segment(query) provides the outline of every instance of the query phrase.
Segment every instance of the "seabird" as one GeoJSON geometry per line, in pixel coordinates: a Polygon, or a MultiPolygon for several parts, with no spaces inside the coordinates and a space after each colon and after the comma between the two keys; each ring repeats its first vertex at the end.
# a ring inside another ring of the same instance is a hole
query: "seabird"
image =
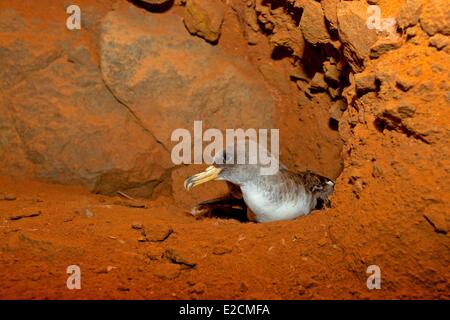
{"type": "Polygon", "coordinates": [[[245,151],[226,148],[215,157],[213,164],[204,171],[187,178],[183,184],[188,191],[194,187],[212,180],[222,180],[227,181],[231,192],[230,197],[211,200],[203,202],[193,209],[193,214],[209,209],[220,208],[228,204],[233,208],[240,207],[244,210],[250,208],[250,217],[257,222],[264,222],[293,219],[308,214],[314,209],[331,205],[328,197],[333,191],[335,183],[330,179],[310,171],[300,172],[289,171],[283,164],[279,163],[279,168],[274,175],[262,175],[260,170],[261,164],[237,164],[229,159],[237,159],[234,154],[238,156],[240,152],[246,152],[246,158],[248,161],[248,147],[245,151]],[[238,203],[242,199],[245,204],[238,203]]]}

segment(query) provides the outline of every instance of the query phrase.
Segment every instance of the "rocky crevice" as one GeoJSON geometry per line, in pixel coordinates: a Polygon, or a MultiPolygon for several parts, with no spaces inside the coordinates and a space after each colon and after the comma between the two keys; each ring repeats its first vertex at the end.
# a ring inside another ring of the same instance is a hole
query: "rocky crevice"
{"type": "Polygon", "coordinates": [[[147,132],[150,137],[157,143],[160,144],[163,149],[169,153],[170,153],[170,151],[166,145],[161,141],[156,138],[150,129],[146,127],[144,123],[133,110],[132,108],[118,98],[107,84],[105,82],[105,85],[108,90],[118,103],[122,105],[129,113],[135,120],[138,125],[146,132],[147,132]]]}

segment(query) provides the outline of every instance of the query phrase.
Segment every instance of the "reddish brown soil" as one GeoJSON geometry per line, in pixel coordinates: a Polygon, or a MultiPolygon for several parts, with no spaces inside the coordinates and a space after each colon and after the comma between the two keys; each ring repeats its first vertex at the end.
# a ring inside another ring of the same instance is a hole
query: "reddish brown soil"
{"type": "MultiPolygon", "coordinates": [[[[0,294],[1,298],[66,299],[114,298],[129,299],[216,299],[220,298],[267,299],[414,298],[448,298],[448,279],[432,287],[420,277],[426,272],[448,277],[448,267],[431,258],[423,265],[416,264],[414,254],[434,247],[434,243],[448,237],[434,233],[432,226],[420,219],[413,222],[417,231],[428,235],[413,243],[408,240],[415,237],[414,233],[403,228],[401,224],[389,227],[384,234],[378,226],[375,218],[359,208],[360,204],[335,204],[347,210],[323,210],[294,221],[262,224],[242,223],[231,220],[209,219],[198,221],[187,215],[170,198],[161,198],[156,201],[129,201],[122,198],[94,195],[83,189],[8,178],[1,178],[1,189],[18,197],[15,201],[0,201],[1,270],[2,284],[0,294]],[[382,290],[369,291],[366,286],[366,267],[376,263],[382,267],[382,290]],[[71,291],[66,288],[66,267],[74,264],[80,266],[82,274],[82,289],[71,291]],[[141,231],[133,229],[134,224],[142,224],[150,240],[161,240],[170,228],[174,231],[167,239],[159,242],[139,242],[141,231]],[[40,216],[11,221],[9,216],[40,212],[40,216]],[[397,273],[403,274],[405,268],[417,277],[402,279],[397,273]],[[130,204],[146,204],[146,209],[126,207],[130,204]],[[84,212],[87,208],[95,214],[88,218],[84,212]],[[392,228],[397,230],[395,235],[389,234],[392,228]]],[[[433,258],[438,252],[428,252],[433,258]]]]}
{"type": "MultiPolygon", "coordinates": [[[[31,181],[1,178],[1,187],[18,198],[14,201],[1,201],[1,272],[2,284],[0,295],[4,298],[74,298],[78,299],[101,298],[151,299],[156,298],[230,298],[261,299],[336,298],[383,298],[392,297],[387,279],[385,291],[367,291],[364,263],[340,246],[335,237],[348,231],[343,219],[337,219],[335,211],[321,211],[296,221],[264,224],[243,223],[212,219],[198,221],[188,216],[169,199],[161,199],[155,202],[140,200],[139,203],[148,205],[147,209],[127,208],[122,198],[93,195],[81,188],[67,187],[31,181]],[[73,264],[79,265],[82,271],[82,291],[71,291],[66,288],[66,267],[73,264]],[[135,223],[143,224],[147,234],[158,234],[172,228],[174,232],[163,242],[138,242],[141,233],[131,227],[135,223]],[[164,257],[166,250],[174,250],[179,258],[195,265],[194,269],[174,263],[164,257]],[[42,211],[41,216],[12,221],[8,220],[8,216],[42,211]],[[86,207],[96,215],[89,218],[84,215],[86,207]],[[115,268],[107,272],[109,266],[115,268]]],[[[396,297],[412,294],[406,290],[395,293],[396,297]]]]}

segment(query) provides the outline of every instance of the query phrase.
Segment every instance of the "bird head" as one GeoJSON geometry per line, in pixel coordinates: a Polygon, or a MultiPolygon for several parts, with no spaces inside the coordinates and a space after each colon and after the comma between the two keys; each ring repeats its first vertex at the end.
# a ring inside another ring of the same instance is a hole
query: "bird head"
{"type": "Polygon", "coordinates": [[[235,184],[240,185],[252,177],[252,175],[257,174],[258,165],[242,164],[237,164],[234,160],[233,153],[225,150],[216,156],[212,165],[208,167],[203,171],[187,178],[184,183],[184,187],[188,191],[194,187],[209,181],[218,180],[225,180],[235,184]]]}
{"type": "MultiPolygon", "coordinates": [[[[184,185],[185,189],[189,190],[198,185],[214,180],[225,180],[237,185],[242,185],[256,176],[260,174],[260,170],[263,165],[259,161],[258,151],[259,153],[262,147],[255,142],[256,141],[248,140],[243,144],[233,144],[229,145],[223,150],[216,155],[211,166],[207,167],[205,171],[201,172],[190,177],[185,180],[184,185]],[[256,158],[251,158],[256,154],[256,158]]],[[[270,157],[270,161],[279,161],[269,153],[266,154],[270,157]]],[[[267,152],[264,148],[262,151],[267,152]]]]}

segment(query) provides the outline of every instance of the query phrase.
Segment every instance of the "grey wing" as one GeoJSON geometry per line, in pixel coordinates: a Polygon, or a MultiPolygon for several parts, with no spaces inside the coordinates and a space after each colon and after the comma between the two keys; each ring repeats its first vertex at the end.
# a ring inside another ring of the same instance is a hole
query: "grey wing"
{"type": "Polygon", "coordinates": [[[234,199],[243,199],[242,191],[241,190],[239,186],[230,182],[227,181],[226,180],[229,191],[230,197],[234,199]]]}

